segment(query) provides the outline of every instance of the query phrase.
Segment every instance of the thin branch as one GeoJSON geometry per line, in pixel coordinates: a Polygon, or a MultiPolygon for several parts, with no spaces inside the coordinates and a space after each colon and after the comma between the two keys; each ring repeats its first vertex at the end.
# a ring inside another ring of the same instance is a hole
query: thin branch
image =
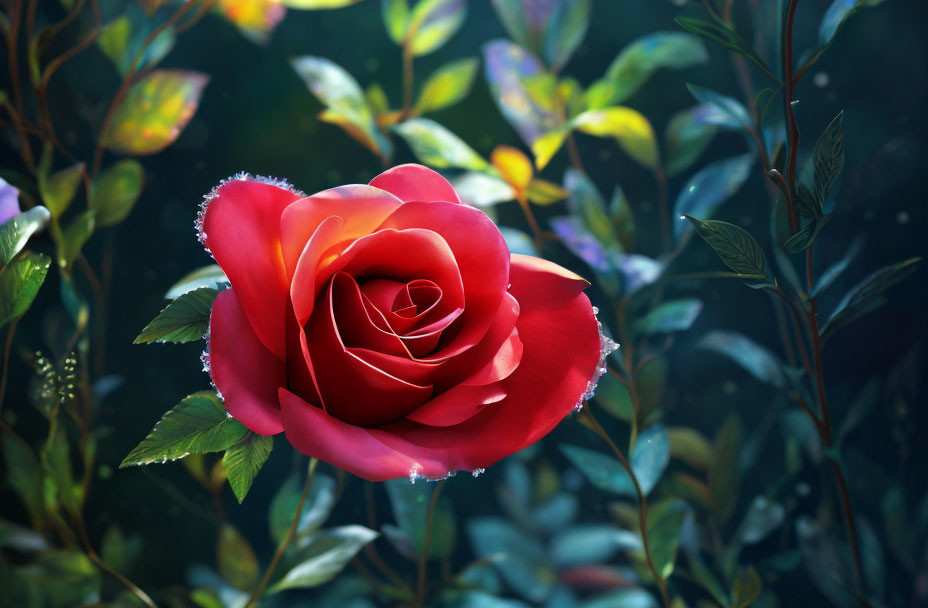
{"type": "Polygon", "coordinates": [[[0,414],[2,414],[2,409],[6,391],[8,376],[8,369],[14,333],[20,319],[16,318],[11,321],[7,332],[7,336],[4,348],[2,368],[2,377],[0,377],[0,414]]]}
{"type": "Polygon", "coordinates": [[[448,479],[443,479],[437,483],[430,500],[427,513],[426,530],[421,555],[419,560],[417,581],[416,606],[425,606],[425,596],[428,554],[432,536],[434,516],[438,499],[440,494],[448,479]]]}

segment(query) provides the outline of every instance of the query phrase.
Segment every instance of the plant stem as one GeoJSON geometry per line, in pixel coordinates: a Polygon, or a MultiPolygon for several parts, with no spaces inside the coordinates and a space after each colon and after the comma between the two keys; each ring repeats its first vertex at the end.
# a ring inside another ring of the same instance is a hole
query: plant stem
{"type": "Polygon", "coordinates": [[[428,508],[425,534],[422,551],[419,561],[418,568],[416,599],[416,606],[425,606],[425,595],[427,571],[428,553],[431,541],[434,517],[436,507],[439,496],[448,479],[443,479],[437,483],[430,500],[428,508]]]}
{"type": "Polygon", "coordinates": [[[670,221],[667,206],[667,177],[666,172],[662,164],[659,161],[655,171],[655,179],[657,184],[658,194],[658,198],[657,202],[659,217],[663,249],[666,251],[670,250],[672,245],[670,221]]]}
{"type": "MultiPolygon", "coordinates": [[[[796,183],[796,168],[800,136],[792,106],[794,95],[792,44],[793,29],[796,7],[799,0],[790,0],[784,28],[783,57],[784,81],[784,114],[787,125],[787,138],[789,146],[789,153],[787,171],[787,181],[790,187],[789,192],[794,192],[796,183]]],[[[797,229],[797,223],[795,211],[791,197],[787,198],[790,226],[791,230],[794,234],[797,229]]]]}
{"type": "MultiPolygon", "coordinates": [[[[376,550],[373,543],[369,543],[364,546],[363,551],[376,569],[396,587],[408,593],[411,598],[414,594],[412,588],[391,568],[387,565],[379,555],[376,550]]],[[[374,484],[368,481],[365,485],[365,497],[368,527],[375,530],[377,527],[376,513],[374,499],[374,484]]]]}
{"type": "Polygon", "coordinates": [[[605,431],[593,414],[589,405],[581,411],[585,415],[590,428],[608,444],[628,474],[633,483],[637,498],[639,513],[639,522],[642,541],[647,563],[659,589],[664,607],[670,608],[671,604],[665,579],[659,575],[653,560],[648,537],[647,514],[647,504],[645,495],[632,468],[622,452],[605,431]]]}
{"type": "Polygon", "coordinates": [[[572,131],[568,131],[566,138],[568,154],[571,162],[575,168],[586,174],[576,142],[575,138],[572,131]]]}
{"type": "Polygon", "coordinates": [[[414,79],[414,67],[413,56],[410,44],[410,37],[407,36],[402,45],[402,89],[403,93],[402,110],[403,119],[408,118],[411,110],[414,79]]]}
{"type": "Polygon", "coordinates": [[[306,481],[298,502],[295,513],[287,534],[275,553],[266,571],[259,584],[246,603],[245,608],[253,608],[261,597],[269,581],[286,550],[296,534],[297,527],[301,518],[303,506],[312,484],[315,471],[319,461],[315,458],[310,458],[309,467],[306,481]]]}
{"type": "Polygon", "coordinates": [[[529,225],[532,232],[534,245],[537,254],[541,256],[541,248],[544,237],[543,231],[537,221],[524,191],[519,190],[516,195],[516,199],[529,225]]]}
{"type": "Polygon", "coordinates": [[[2,410],[6,389],[8,377],[8,368],[14,334],[19,320],[18,318],[11,321],[7,332],[7,336],[4,348],[2,368],[2,376],[0,376],[0,414],[2,414],[2,410]]]}

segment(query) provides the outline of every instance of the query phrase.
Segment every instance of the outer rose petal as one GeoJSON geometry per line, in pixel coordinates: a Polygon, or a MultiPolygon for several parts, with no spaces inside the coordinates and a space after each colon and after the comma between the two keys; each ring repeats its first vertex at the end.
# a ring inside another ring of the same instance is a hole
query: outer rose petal
{"type": "Polygon", "coordinates": [[[459,196],[449,182],[433,170],[419,164],[406,164],[392,168],[377,176],[369,184],[391,193],[405,202],[430,202],[441,201],[457,203],[461,203],[459,196]]]}
{"type": "Polygon", "coordinates": [[[283,209],[301,196],[286,189],[268,183],[246,179],[234,179],[219,186],[205,208],[202,225],[204,244],[210,251],[232,284],[251,325],[261,342],[282,361],[286,358],[285,328],[288,285],[280,252],[280,220],[283,209]]]}
{"type": "Polygon", "coordinates": [[[209,365],[213,381],[222,395],[227,411],[249,429],[261,435],[272,435],[283,431],[277,395],[277,388],[286,384],[286,371],[284,366],[260,341],[251,327],[234,289],[229,289],[220,293],[214,302],[210,316],[209,365]]]}
{"type": "Polygon", "coordinates": [[[431,478],[445,477],[449,472],[483,468],[535,442],[553,429],[580,400],[599,363],[600,343],[598,326],[589,300],[582,292],[587,282],[552,263],[523,256],[513,256],[511,270],[512,294],[518,300],[521,310],[517,327],[524,349],[521,362],[515,372],[501,382],[507,395],[504,400],[486,406],[480,413],[461,424],[445,427],[435,427],[404,421],[372,429],[361,428],[337,420],[285,390],[279,391],[282,415],[289,441],[300,451],[322,459],[366,479],[377,481],[415,474],[431,478]]]}

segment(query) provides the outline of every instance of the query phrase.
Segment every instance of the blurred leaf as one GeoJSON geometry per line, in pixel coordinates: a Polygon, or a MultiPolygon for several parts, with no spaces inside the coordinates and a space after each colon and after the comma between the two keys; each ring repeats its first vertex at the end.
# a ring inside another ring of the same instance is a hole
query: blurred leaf
{"type": "Polygon", "coordinates": [[[732,593],[732,608],[745,608],[751,605],[757,600],[760,595],[763,585],[759,575],[753,567],[740,570],[734,579],[732,593]]]}
{"type": "Polygon", "coordinates": [[[686,427],[672,427],[667,429],[667,433],[670,444],[670,457],[682,460],[692,467],[702,471],[706,470],[710,462],[712,447],[708,440],[697,430],[686,427]]]}
{"type": "Polygon", "coordinates": [[[692,326],[702,309],[703,303],[699,299],[686,298],[663,302],[659,306],[637,321],[634,327],[634,333],[643,334],[669,333],[677,331],[685,331],[692,326]]]}
{"type": "Polygon", "coordinates": [[[50,214],[44,206],[37,206],[25,212],[15,215],[0,226],[0,268],[6,266],[25,246],[29,238],[49,222],[50,214]]]}
{"type": "Polygon", "coordinates": [[[650,593],[641,589],[619,589],[599,595],[587,600],[580,604],[579,608],[658,608],[659,604],[650,593]]]}
{"type": "Polygon", "coordinates": [[[249,431],[240,423],[228,416],[224,406],[213,391],[201,391],[185,398],[177,405],[165,414],[145,439],[127,455],[120,465],[120,468],[178,459],[193,454],[226,450],[244,438],[249,431]]]}
{"type": "Polygon", "coordinates": [[[529,184],[526,193],[528,200],[535,204],[543,206],[550,205],[565,199],[569,195],[568,191],[557,184],[538,178],[534,178],[529,184]]]}
{"type": "Polygon", "coordinates": [[[531,146],[532,152],[535,158],[536,167],[540,171],[545,167],[559,150],[563,144],[567,136],[568,131],[564,129],[559,129],[541,135],[535,139],[531,146]]]}
{"type": "Polygon", "coordinates": [[[154,320],[149,323],[134,340],[134,344],[158,342],[184,343],[202,339],[208,330],[211,308],[219,292],[211,288],[197,288],[180,296],[165,307],[154,320]]]}
{"type": "Polygon", "coordinates": [[[648,515],[648,539],[655,568],[662,579],[667,579],[673,572],[682,529],[685,519],[690,512],[690,508],[680,499],[668,499],[650,507],[648,515]]]}
{"type": "Polygon", "coordinates": [[[488,167],[488,163],[468,145],[456,135],[441,125],[429,119],[423,118],[415,118],[395,125],[393,129],[404,139],[418,159],[425,164],[438,168],[449,168],[453,167],[474,170],[481,170],[488,167]]]}
{"type": "Polygon", "coordinates": [[[44,518],[43,487],[42,470],[38,459],[33,451],[25,441],[8,433],[3,433],[0,438],[6,475],[6,481],[26,508],[34,528],[41,529],[41,524],[44,518]]]}
{"type": "Polygon", "coordinates": [[[560,0],[554,10],[548,27],[544,45],[544,55],[549,65],[557,72],[565,65],[581,43],[588,29],[592,4],[592,0],[560,0]]]}
{"type": "Polygon", "coordinates": [[[859,604],[852,590],[855,589],[849,556],[851,552],[845,544],[826,534],[819,523],[807,517],[801,517],[795,525],[803,562],[814,585],[836,608],[851,608],[859,604]]]}
{"type": "MultiPolygon", "coordinates": [[[[633,482],[619,461],[602,453],[570,445],[563,444],[558,447],[568,460],[582,472],[594,486],[601,490],[632,497],[636,496],[633,482]]],[[[658,482],[669,461],[670,455],[670,443],[666,432],[661,425],[657,424],[644,430],[638,437],[631,454],[630,463],[643,493],[647,495],[658,482]]]]}
{"type": "MultiPolygon", "coordinates": [[[[102,52],[110,59],[121,76],[126,76],[137,54],[154,28],[150,19],[131,2],[124,13],[107,23],[97,39],[97,44],[102,52]]],[[[174,28],[169,26],[159,34],[146,46],[135,67],[137,71],[157,64],[172,50],[176,39],[174,28]]]]}
{"type": "Polygon", "coordinates": [[[898,483],[892,485],[879,502],[885,536],[888,547],[896,559],[908,570],[915,570],[917,562],[921,557],[919,552],[917,539],[912,533],[912,519],[909,513],[903,488],[898,483]]]}
{"type": "Polygon", "coordinates": [[[226,287],[229,283],[228,279],[220,267],[216,263],[193,270],[175,283],[163,296],[167,299],[175,299],[187,293],[200,288],[208,288],[220,291],[226,287]]]}
{"type": "Polygon", "coordinates": [[[528,255],[536,255],[532,238],[527,234],[521,231],[500,225],[500,231],[506,242],[510,253],[528,255]]]}
{"type": "Polygon", "coordinates": [[[534,529],[546,534],[552,534],[562,529],[573,522],[580,510],[579,501],[573,494],[563,492],[555,495],[539,504],[532,510],[531,519],[534,529]]]}
{"type": "Polygon", "coordinates": [[[405,34],[404,44],[408,44],[413,56],[420,56],[430,53],[444,45],[456,32],[463,22],[466,11],[466,0],[419,0],[410,14],[405,34]]]}
{"type": "MultiPolygon", "coordinates": [[[[329,516],[334,506],[335,496],[335,483],[332,478],[315,472],[310,490],[304,502],[295,535],[300,536],[312,533],[319,529],[329,516]]],[[[302,488],[301,482],[295,474],[287,479],[274,496],[269,509],[269,524],[271,536],[277,545],[281,544],[288,532],[295,515],[302,488]]]]}
{"type": "Polygon", "coordinates": [[[15,319],[19,318],[28,311],[46,277],[51,261],[49,257],[43,254],[27,253],[20,256],[4,267],[0,273],[0,327],[15,319]]]}
{"type": "MultiPolygon", "coordinates": [[[[539,156],[534,144],[542,135],[558,129],[561,125],[556,106],[556,94],[557,84],[553,76],[548,74],[539,60],[523,48],[507,40],[494,40],[483,46],[486,78],[492,95],[505,119],[513,126],[528,146],[539,156]]],[[[539,169],[545,163],[538,163],[539,169]]]]}
{"type": "Polygon", "coordinates": [[[451,179],[451,183],[463,202],[478,207],[486,207],[515,199],[515,194],[511,186],[501,179],[480,172],[470,171],[451,179]]]}
{"type": "Polygon", "coordinates": [[[620,186],[616,185],[611,199],[609,205],[608,210],[614,230],[623,248],[627,251],[632,249],[634,244],[635,226],[635,222],[632,210],[624,193],[620,186]]]}
{"type": "Polygon", "coordinates": [[[741,444],[742,429],[740,420],[736,414],[731,414],[726,419],[714,440],[708,478],[712,504],[711,517],[720,524],[726,522],[731,515],[737,503],[741,479],[738,463],[738,456],[741,444]]]}
{"type": "Polygon", "coordinates": [[[58,421],[53,417],[48,438],[41,449],[40,457],[46,477],[44,488],[46,495],[46,502],[55,505],[61,505],[70,513],[75,513],[79,507],[82,488],[75,483],[70,448],[64,429],[58,427],[58,421]]]}
{"type": "Polygon", "coordinates": [[[228,482],[240,504],[243,501],[255,478],[269,456],[273,446],[273,437],[248,433],[244,439],[228,448],[223,456],[222,463],[226,470],[228,482]]]}
{"type": "Polygon", "coordinates": [[[885,0],[834,0],[826,11],[819,28],[819,44],[823,46],[829,45],[841,27],[848,18],[859,10],[869,6],[875,6],[880,4],[885,0]]]}
{"type": "Polygon", "coordinates": [[[403,41],[406,32],[407,24],[409,17],[409,9],[408,0],[381,0],[382,14],[383,20],[388,34],[393,41],[399,44],[403,41]]]}
{"type": "Polygon", "coordinates": [[[41,199],[53,218],[58,218],[66,211],[76,194],[86,167],[85,163],[78,163],[46,177],[40,172],[38,183],[41,199]]]}
{"type": "Polygon", "coordinates": [[[886,567],[884,560],[884,554],[879,537],[874,529],[867,520],[859,515],[856,519],[856,524],[860,545],[860,552],[864,576],[869,597],[882,601],[885,591],[886,567]]]}
{"type": "Polygon", "coordinates": [[[89,206],[94,212],[97,227],[108,227],[119,223],[125,219],[140,196],[144,180],[144,171],[140,163],[133,159],[126,159],[116,163],[104,172],[92,184],[89,206]]]}
{"type": "Polygon", "coordinates": [[[141,548],[141,538],[137,536],[127,539],[118,526],[114,524],[109,526],[104,534],[101,546],[101,557],[103,562],[118,572],[126,572],[131,568],[141,548]]]}
{"type": "Polygon", "coordinates": [[[606,412],[618,418],[629,422],[633,419],[634,413],[634,409],[629,391],[623,383],[617,378],[611,374],[604,374],[599,380],[594,396],[596,400],[606,412]]]}
{"type": "Polygon", "coordinates": [[[336,9],[346,7],[361,1],[359,0],[278,0],[280,3],[289,8],[314,10],[327,9],[336,9]]]}
{"type": "MultiPolygon", "coordinates": [[[[406,477],[385,482],[395,520],[401,532],[410,543],[413,550],[413,557],[421,555],[425,539],[429,504],[436,484],[422,483],[412,484],[406,477]]],[[[448,507],[439,502],[434,513],[431,541],[429,547],[429,558],[446,558],[454,551],[456,539],[456,525],[454,515],[448,507]]]]}
{"type": "Polygon", "coordinates": [[[558,81],[557,92],[564,108],[567,118],[572,118],[586,109],[586,104],[583,96],[584,90],[582,85],[573,77],[567,76],[562,78],[558,81]]]}
{"type": "MultiPolygon", "coordinates": [[[[746,231],[739,227],[725,222],[714,220],[703,221],[687,216],[685,217],[693,224],[697,232],[716,252],[726,265],[743,279],[758,279],[763,280],[768,277],[766,257],[758,242],[746,231]]],[[[760,286],[767,285],[763,282],[760,286]]]]}
{"type": "Polygon", "coordinates": [[[496,518],[476,518],[469,521],[469,533],[476,555],[481,558],[498,557],[494,564],[498,572],[519,596],[531,602],[543,602],[551,593],[557,579],[552,565],[548,560],[545,550],[538,542],[504,520],[496,518]]]}
{"type": "Polygon", "coordinates": [[[612,256],[617,252],[610,252],[601,244],[582,222],[580,218],[574,216],[550,218],[549,223],[554,232],[571,252],[589,265],[597,274],[603,288],[611,295],[617,295],[619,290],[619,284],[612,272],[612,256]]]}
{"type": "Polygon", "coordinates": [[[608,249],[623,250],[615,234],[612,223],[606,209],[606,204],[594,183],[581,171],[571,168],[566,171],[564,178],[564,185],[569,194],[567,206],[573,217],[578,219],[603,247],[608,249]]]}
{"type": "Polygon", "coordinates": [[[72,220],[64,229],[58,229],[57,224],[53,223],[50,230],[57,247],[57,262],[63,268],[70,268],[73,263],[80,253],[84,245],[92,235],[95,228],[95,214],[91,211],[86,211],[72,220]]]}
{"type": "Polygon", "coordinates": [[[591,109],[596,109],[605,105],[621,103],[629,98],[659,69],[682,69],[708,62],[708,55],[702,42],[696,37],[689,34],[674,32],[656,32],[639,38],[624,48],[607,69],[603,81],[609,84],[607,96],[601,93],[602,97],[598,100],[587,98],[591,109]]]}
{"type": "Polygon", "coordinates": [[[777,356],[766,348],[754,342],[740,333],[723,330],[714,330],[704,336],[697,344],[697,348],[713,351],[732,360],[757,379],[782,389],[786,385],[786,379],[782,371],[783,365],[777,356]]]}
{"type": "Polygon", "coordinates": [[[915,270],[921,258],[911,258],[902,262],[879,269],[854,286],[844,297],[835,308],[828,320],[821,329],[823,339],[830,337],[835,331],[880,307],[886,302],[883,292],[908,276],[915,270]]]}
{"type": "Polygon", "coordinates": [[[37,559],[17,569],[17,576],[39,595],[41,599],[39,605],[45,608],[66,608],[98,603],[102,586],[100,570],[81,551],[63,550],[56,550],[39,555],[37,559]]]}
{"type": "Polygon", "coordinates": [[[298,545],[297,565],[290,569],[268,592],[273,593],[286,589],[315,587],[327,582],[337,576],[354,556],[367,544],[376,539],[380,535],[375,531],[356,524],[321,530],[309,536],[298,545]]]}
{"type": "Polygon", "coordinates": [[[706,124],[714,125],[735,130],[745,129],[749,130],[753,128],[752,120],[744,106],[734,98],[725,96],[706,88],[692,84],[687,84],[688,88],[693,97],[701,104],[707,106],[702,116],[702,121],[706,124]]]}
{"type": "Polygon", "coordinates": [[[533,177],[533,170],[531,161],[519,149],[506,145],[499,145],[492,151],[490,160],[495,169],[499,172],[500,177],[516,190],[521,191],[525,190],[531,182],[533,177]]]}
{"type": "MultiPolygon", "coordinates": [[[[735,194],[746,180],[755,160],[753,154],[746,154],[713,162],[692,176],[681,190],[674,205],[674,216],[679,218],[686,215],[707,219],[711,218],[720,204],[735,194]]],[[[688,226],[686,222],[679,221],[674,224],[675,235],[678,241],[688,226]]]]}
{"type": "Polygon", "coordinates": [[[862,239],[855,239],[847,249],[843,257],[837,262],[832,265],[822,273],[816,282],[810,296],[818,296],[828,288],[847,269],[851,262],[855,259],[862,249],[862,239]]]}
{"type": "Polygon", "coordinates": [[[620,551],[642,551],[642,544],[640,538],[633,532],[608,525],[600,524],[588,524],[569,528],[556,535],[552,540],[550,549],[552,558],[559,567],[581,564],[590,564],[610,561],[620,551]]]}
{"type": "Polygon", "coordinates": [[[614,136],[622,148],[630,157],[647,168],[655,168],[658,161],[657,143],[653,129],[649,121],[637,111],[627,107],[615,106],[585,112],[572,119],[571,126],[588,134],[601,137],[614,136]]]}
{"type": "Polygon", "coordinates": [[[344,69],[328,59],[311,56],[304,56],[291,59],[291,65],[309,89],[327,109],[320,113],[319,119],[342,127],[351,136],[370,149],[373,153],[383,156],[389,156],[391,149],[390,143],[377,128],[375,118],[365,99],[363,91],[355,79],[344,69]]]}
{"type": "Polygon", "coordinates": [[[783,524],[786,514],[784,506],[778,502],[774,502],[763,496],[756,496],[752,502],[739,528],[738,539],[741,544],[748,545],[758,543],[774,530],[783,524]]]}
{"type": "Polygon", "coordinates": [[[130,88],[125,98],[117,108],[106,130],[101,137],[101,145],[124,154],[139,155],[155,154],[175,141],[197,110],[202,93],[209,80],[208,76],[199,72],[176,70],[154,70],[130,88]]]}
{"type": "Polygon", "coordinates": [[[678,17],[674,20],[684,29],[690,32],[714,41],[729,49],[738,53],[757,64],[763,71],[772,76],[770,71],[763,62],[741,36],[725,23],[718,21],[709,22],[685,17],[678,17]]]}
{"type": "Polygon", "coordinates": [[[255,554],[247,540],[231,525],[227,523],[221,526],[216,553],[218,569],[223,579],[238,589],[247,591],[256,586],[260,575],[260,567],[255,554]]]}
{"type": "MultiPolygon", "coordinates": [[[[365,89],[364,94],[365,100],[368,106],[377,117],[390,113],[389,101],[383,88],[378,83],[372,83],[365,89]]],[[[381,124],[378,120],[378,124],[381,124]]]]}
{"type": "Polygon", "coordinates": [[[665,167],[668,175],[672,176],[689,168],[699,157],[715,136],[717,130],[716,126],[705,121],[705,117],[712,114],[715,110],[711,105],[698,105],[673,115],[668,123],[665,132],[665,167]]]}
{"type": "Polygon", "coordinates": [[[479,65],[478,58],[465,58],[448,63],[429,76],[423,86],[415,107],[418,112],[425,113],[439,110],[459,102],[467,95],[471,88],[479,65]]]}

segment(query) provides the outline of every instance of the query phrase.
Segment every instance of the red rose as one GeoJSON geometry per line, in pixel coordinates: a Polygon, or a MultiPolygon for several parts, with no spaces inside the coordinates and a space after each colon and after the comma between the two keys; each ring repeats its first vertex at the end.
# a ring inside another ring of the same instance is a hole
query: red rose
{"type": "Polygon", "coordinates": [[[539,440],[581,402],[602,367],[600,333],[582,278],[544,259],[511,254],[498,229],[483,212],[463,204],[450,184],[432,169],[406,164],[379,175],[368,185],[348,185],[305,197],[282,183],[243,176],[221,184],[207,199],[201,223],[203,242],[226,274],[232,287],[220,293],[212,309],[208,352],[210,374],[230,414],[256,433],[270,435],[284,431],[296,449],[372,481],[408,476],[439,478],[458,470],[478,470],[539,440]]]}

